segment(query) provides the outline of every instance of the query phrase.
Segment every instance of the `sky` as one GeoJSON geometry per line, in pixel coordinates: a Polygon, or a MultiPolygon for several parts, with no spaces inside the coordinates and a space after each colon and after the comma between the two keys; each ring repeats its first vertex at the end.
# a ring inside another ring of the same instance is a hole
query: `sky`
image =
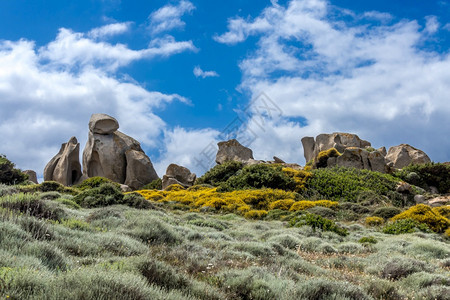
{"type": "Polygon", "coordinates": [[[423,150],[436,162],[450,161],[450,1],[396,0],[362,1],[340,0],[232,0],[226,1],[186,0],[177,1],[97,0],[56,1],[52,0],[1,0],[0,8],[0,151],[22,169],[34,169],[40,178],[46,164],[72,136],[76,136],[83,150],[87,139],[89,117],[94,113],[107,113],[119,121],[121,131],[137,139],[153,163],[160,177],[171,162],[183,165],[200,175],[213,166],[218,141],[235,138],[252,149],[255,159],[269,160],[276,156],[288,162],[304,164],[301,137],[336,132],[356,133],[375,147],[389,147],[406,143],[423,150]]]}

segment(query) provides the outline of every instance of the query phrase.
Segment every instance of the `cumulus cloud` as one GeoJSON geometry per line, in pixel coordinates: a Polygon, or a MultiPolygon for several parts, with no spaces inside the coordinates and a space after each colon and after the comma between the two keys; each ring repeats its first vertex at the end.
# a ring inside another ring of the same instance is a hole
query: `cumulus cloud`
{"type": "Polygon", "coordinates": [[[174,163],[187,167],[193,172],[199,175],[201,175],[207,170],[215,164],[215,156],[217,152],[217,145],[219,133],[217,130],[211,129],[188,130],[188,129],[178,127],[171,130],[166,130],[164,134],[164,148],[162,151],[163,154],[160,160],[154,164],[156,171],[160,174],[165,174],[166,169],[169,164],[174,163]]]}
{"type": "Polygon", "coordinates": [[[194,73],[195,77],[200,77],[204,78],[211,77],[219,77],[219,74],[217,72],[213,71],[203,71],[199,66],[195,66],[193,70],[193,75],[194,73]]]}
{"type": "Polygon", "coordinates": [[[152,34],[157,34],[162,32],[166,32],[175,29],[180,28],[184,28],[185,22],[181,20],[181,17],[187,13],[191,13],[196,7],[189,1],[183,0],[176,5],[167,5],[157,10],[150,14],[149,19],[150,24],[149,28],[152,34]]]}
{"type": "Polygon", "coordinates": [[[243,78],[240,87],[255,96],[263,91],[282,109],[284,118],[275,122],[268,122],[264,132],[260,133],[254,143],[255,156],[265,159],[289,149],[284,159],[294,161],[303,161],[300,138],[308,135],[313,136],[324,132],[343,131],[357,133],[363,138],[373,142],[374,146],[390,146],[402,143],[409,143],[426,151],[435,160],[449,160],[447,150],[450,145],[450,140],[442,138],[450,126],[450,103],[446,92],[450,83],[450,57],[447,52],[440,53],[421,48],[422,44],[440,30],[435,17],[427,17],[424,31],[416,20],[403,20],[389,24],[378,25],[356,13],[352,14],[358,22],[348,21],[349,13],[344,14],[324,0],[291,0],[285,5],[272,5],[263,10],[259,16],[245,20],[239,17],[229,20],[227,32],[216,37],[216,41],[232,45],[251,36],[258,37],[256,49],[240,62],[243,78]]]}
{"type": "Polygon", "coordinates": [[[166,128],[165,122],[151,111],[156,108],[174,101],[190,102],[178,94],[164,94],[160,92],[147,90],[134,81],[116,77],[116,69],[138,59],[150,59],[156,56],[168,56],[195,48],[190,40],[178,42],[169,36],[149,41],[149,48],[133,50],[122,44],[112,44],[94,39],[125,31],[129,23],[123,23],[117,27],[109,26],[94,29],[87,33],[79,33],[61,28],[55,40],[39,48],[31,41],[23,39],[16,41],[0,40],[0,129],[3,141],[0,145],[0,153],[5,154],[22,169],[34,169],[41,175],[46,162],[58,152],[59,146],[62,142],[67,142],[71,136],[77,136],[82,148],[87,138],[87,125],[91,114],[95,112],[111,114],[118,119],[121,131],[132,136],[141,142],[146,148],[159,147],[157,140],[166,128]]]}
{"type": "Polygon", "coordinates": [[[88,32],[88,36],[95,39],[111,37],[112,36],[122,34],[126,32],[130,29],[132,22],[126,22],[122,23],[115,23],[106,25],[101,27],[95,28],[88,32]]]}

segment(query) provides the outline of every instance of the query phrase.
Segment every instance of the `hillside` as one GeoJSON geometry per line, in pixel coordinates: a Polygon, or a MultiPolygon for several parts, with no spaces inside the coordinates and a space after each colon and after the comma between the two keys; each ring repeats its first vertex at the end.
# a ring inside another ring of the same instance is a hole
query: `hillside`
{"type": "MultiPolygon", "coordinates": [[[[304,171],[263,164],[243,167],[240,163],[225,163],[210,170],[189,189],[174,184],[165,190],[147,189],[123,194],[117,185],[105,178],[93,177],[74,187],[66,187],[54,182],[31,185],[0,185],[0,296],[12,299],[325,299],[450,299],[449,206],[433,207],[414,203],[414,196],[420,194],[426,199],[435,197],[421,187],[412,185],[408,192],[400,190],[401,177],[411,173],[406,169],[393,175],[341,167],[304,171]]],[[[426,185],[426,170],[445,168],[440,182],[444,187],[449,181],[448,165],[428,164],[428,168],[412,166],[426,185]]]]}

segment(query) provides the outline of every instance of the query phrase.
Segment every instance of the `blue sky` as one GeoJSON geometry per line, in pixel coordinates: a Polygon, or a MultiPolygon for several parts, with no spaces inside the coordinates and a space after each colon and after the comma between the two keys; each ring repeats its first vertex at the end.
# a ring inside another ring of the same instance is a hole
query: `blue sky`
{"type": "Polygon", "coordinates": [[[118,118],[122,131],[140,141],[161,177],[169,163],[183,164],[201,175],[211,163],[211,147],[221,139],[225,128],[238,129],[240,138],[250,145],[257,159],[271,159],[274,154],[289,162],[304,163],[300,138],[327,132],[354,132],[377,147],[407,143],[426,151],[433,161],[449,161],[450,65],[450,1],[361,1],[339,0],[241,1],[126,1],[122,0],[34,1],[5,0],[0,2],[0,129],[3,136],[0,151],[24,169],[34,169],[41,175],[46,163],[71,136],[77,136],[83,149],[86,140],[90,115],[99,111],[118,118]],[[259,109],[262,102],[272,104],[273,113],[259,109]]]}

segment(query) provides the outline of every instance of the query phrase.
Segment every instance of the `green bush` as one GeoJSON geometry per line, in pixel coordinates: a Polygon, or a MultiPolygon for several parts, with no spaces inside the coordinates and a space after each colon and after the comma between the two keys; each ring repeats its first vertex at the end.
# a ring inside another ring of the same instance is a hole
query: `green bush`
{"type": "Polygon", "coordinates": [[[162,190],[162,180],[163,179],[160,178],[156,179],[142,187],[141,189],[151,189],[162,190]]]}
{"type": "Polygon", "coordinates": [[[450,193],[450,165],[439,163],[428,163],[426,164],[420,164],[412,165],[408,166],[397,172],[394,175],[402,179],[407,182],[421,187],[428,190],[430,186],[436,187],[442,193],[450,193]]]}
{"type": "Polygon", "coordinates": [[[430,228],[425,224],[419,222],[415,220],[409,219],[402,219],[386,225],[383,229],[383,233],[390,234],[401,234],[410,233],[418,231],[427,232],[431,232],[430,228]]]}
{"type": "Polygon", "coordinates": [[[0,199],[0,207],[6,208],[11,210],[15,210],[25,214],[39,218],[45,219],[60,220],[66,216],[64,210],[55,203],[43,200],[40,199],[38,195],[34,194],[26,194],[20,193],[17,194],[6,196],[0,199]]]}
{"type": "Polygon", "coordinates": [[[272,166],[265,164],[259,164],[255,165],[250,165],[246,166],[228,179],[225,183],[220,184],[218,191],[227,191],[249,189],[259,189],[266,188],[279,189],[293,191],[296,189],[296,184],[295,180],[284,173],[281,166],[272,166]]]}
{"type": "Polygon", "coordinates": [[[168,290],[173,289],[184,289],[189,285],[189,281],[183,274],[179,274],[175,269],[165,263],[158,261],[152,259],[143,261],[138,264],[137,268],[140,274],[146,279],[149,284],[153,284],[161,287],[168,290]]]}
{"type": "Polygon", "coordinates": [[[227,161],[222,164],[214,166],[213,168],[208,171],[202,176],[196,180],[196,184],[209,184],[213,186],[218,186],[222,183],[226,182],[230,177],[234,175],[243,168],[243,163],[235,161],[227,161]]]}
{"type": "Polygon", "coordinates": [[[385,219],[383,220],[387,220],[401,213],[403,211],[399,208],[395,207],[380,207],[374,211],[373,216],[379,217],[385,219]]]}
{"type": "Polygon", "coordinates": [[[57,182],[53,181],[44,181],[43,183],[39,184],[24,186],[19,187],[19,191],[28,193],[33,192],[40,192],[44,193],[49,192],[58,192],[64,194],[76,195],[79,193],[78,189],[73,188],[71,187],[67,187],[57,182]]]}
{"type": "MultiPolygon", "coordinates": [[[[92,177],[85,180],[79,184],[75,186],[77,188],[82,191],[86,191],[84,190],[100,187],[102,184],[107,183],[114,183],[113,181],[107,178],[103,177],[95,176],[97,177],[92,177]]],[[[118,187],[120,185],[116,183],[115,183],[118,187]]]]}
{"type": "Polygon", "coordinates": [[[306,225],[310,225],[315,232],[316,228],[320,229],[323,231],[329,231],[334,232],[342,236],[347,236],[349,231],[336,225],[334,221],[322,217],[318,215],[314,214],[307,213],[307,214],[297,217],[296,217],[289,221],[289,225],[293,227],[300,227],[306,225]]]}
{"type": "Polygon", "coordinates": [[[383,174],[366,170],[342,167],[335,167],[333,168],[328,168],[313,170],[313,176],[309,178],[306,184],[307,191],[306,194],[313,194],[315,192],[323,196],[323,198],[337,201],[342,200],[352,202],[356,202],[361,192],[370,190],[379,195],[388,195],[388,191],[395,191],[395,189],[399,180],[392,176],[387,174],[383,174]]]}
{"type": "Polygon", "coordinates": [[[141,194],[137,193],[127,193],[129,194],[125,194],[122,200],[123,201],[118,201],[117,204],[121,204],[125,205],[139,209],[147,209],[154,208],[153,204],[149,201],[144,198],[141,194]]]}
{"type": "Polygon", "coordinates": [[[382,268],[380,276],[383,278],[391,280],[397,280],[407,276],[414,273],[429,269],[429,267],[427,267],[425,262],[420,261],[412,259],[402,258],[392,258],[388,261],[387,261],[383,268],[382,268]]]}
{"type": "Polygon", "coordinates": [[[117,204],[122,204],[124,196],[120,190],[115,184],[109,183],[103,183],[98,187],[86,190],[74,197],[73,200],[80,205],[87,208],[105,206],[117,204]]]}
{"type": "Polygon", "coordinates": [[[357,241],[360,243],[365,244],[376,244],[377,242],[377,241],[373,236],[369,236],[367,237],[363,237],[357,241]]]}
{"type": "Polygon", "coordinates": [[[0,183],[5,184],[11,185],[20,184],[28,180],[28,175],[25,174],[21,172],[21,170],[15,168],[15,164],[10,161],[6,158],[6,156],[0,154],[0,183]]]}

